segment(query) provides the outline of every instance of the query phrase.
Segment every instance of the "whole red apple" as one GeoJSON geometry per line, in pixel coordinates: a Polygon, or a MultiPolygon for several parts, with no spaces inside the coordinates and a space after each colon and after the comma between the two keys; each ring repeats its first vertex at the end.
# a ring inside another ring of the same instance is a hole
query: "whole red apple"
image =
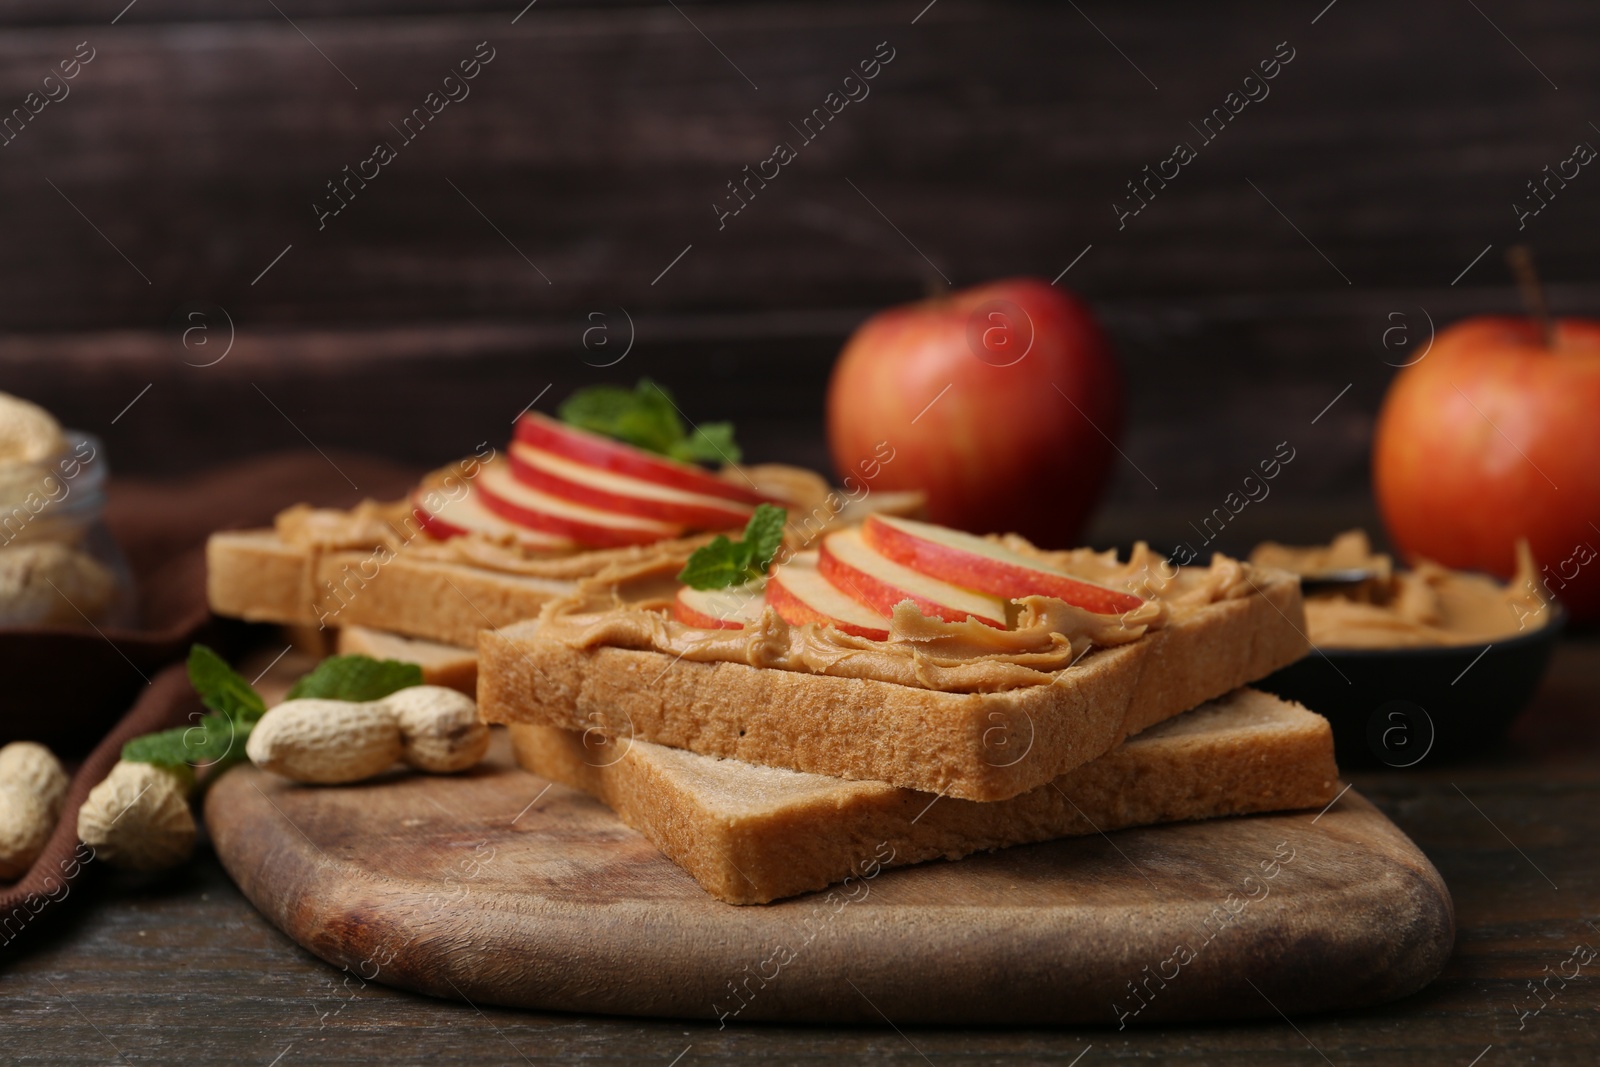
{"type": "Polygon", "coordinates": [[[1508,576],[1514,571],[1514,544],[1527,537],[1549,592],[1563,600],[1575,619],[1600,618],[1600,323],[1571,319],[1555,322],[1548,348],[1536,323],[1522,318],[1484,317],[1466,320],[1441,332],[1424,358],[1401,371],[1391,385],[1378,420],[1374,445],[1374,480],[1378,501],[1391,538],[1398,549],[1452,566],[1508,576]]]}
{"type": "Polygon", "coordinates": [[[1122,384],[1107,338],[1084,302],[1038,279],[1021,278],[1002,281],[879,312],[860,326],[846,344],[834,368],[827,396],[827,427],[832,459],[848,491],[868,477],[870,490],[924,490],[929,518],[937,523],[979,533],[1014,531],[1050,548],[1072,544],[1105,486],[1122,422],[1122,384]]]}

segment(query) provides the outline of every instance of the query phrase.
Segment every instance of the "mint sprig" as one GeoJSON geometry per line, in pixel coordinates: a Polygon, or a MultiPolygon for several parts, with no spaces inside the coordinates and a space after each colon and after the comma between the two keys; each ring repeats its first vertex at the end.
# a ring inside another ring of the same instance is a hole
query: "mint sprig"
{"type": "Polygon", "coordinates": [[[234,671],[219,655],[204,645],[194,644],[186,663],[190,681],[205,707],[221,715],[255,721],[267,710],[264,701],[251,684],[234,671]]]}
{"type": "Polygon", "coordinates": [[[748,522],[741,540],[732,542],[723,534],[693,552],[678,576],[679,580],[698,590],[720,589],[743,584],[764,576],[782,543],[783,532],[786,522],[786,510],[769,504],[760,504],[748,522]]]}
{"type": "MultiPolygon", "coordinates": [[[[254,726],[267,710],[261,694],[212,650],[198,643],[192,647],[187,663],[189,679],[204,706],[211,711],[194,724],[145,735],[126,742],[121,753],[122,760],[155,764],[188,776],[191,768],[224,768],[245,759],[245,745],[254,726]]],[[[419,665],[391,660],[379,661],[360,654],[328,657],[295,684],[286,699],[313,697],[358,701],[375,700],[403,688],[424,683],[419,665]]]]}
{"type": "Polygon", "coordinates": [[[251,684],[240,676],[216,653],[204,645],[193,645],[186,665],[190,681],[201,701],[213,713],[202,717],[194,726],[175,728],[135,738],[125,743],[120,756],[126,761],[150,763],[186,773],[190,767],[226,766],[244,759],[244,747],[250,731],[266,710],[264,701],[251,684]]]}
{"type": "Polygon", "coordinates": [[[683,462],[734,463],[740,460],[741,452],[734,440],[732,424],[727,422],[703,423],[689,432],[669,392],[648,378],[643,378],[632,391],[614,386],[595,386],[576,391],[557,409],[561,421],[683,462]]]}
{"type": "Polygon", "coordinates": [[[398,690],[423,684],[423,674],[420,665],[394,660],[377,660],[360,654],[330,656],[319,663],[315,669],[303,677],[289,690],[286,699],[319,698],[361,702],[377,700],[398,690]]]}
{"type": "Polygon", "coordinates": [[[156,764],[175,771],[185,771],[192,767],[227,766],[244,758],[244,745],[254,724],[217,714],[204,715],[195,726],[167,730],[133,739],[124,745],[121,756],[124,761],[156,764]]]}

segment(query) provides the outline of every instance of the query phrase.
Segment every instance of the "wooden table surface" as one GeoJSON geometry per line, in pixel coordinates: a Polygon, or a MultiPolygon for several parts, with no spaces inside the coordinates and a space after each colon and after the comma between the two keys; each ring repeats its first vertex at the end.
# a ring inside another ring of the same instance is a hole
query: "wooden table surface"
{"type": "Polygon", "coordinates": [[[253,911],[208,852],[181,873],[150,884],[114,878],[87,891],[51,930],[0,949],[0,1061],[21,1064],[128,1064],[461,1063],[709,1064],[760,1061],[767,1065],[855,1062],[919,1063],[1149,1062],[1258,1064],[1591,1064],[1600,1052],[1600,959],[1583,966],[1573,960],[1579,946],[1600,947],[1600,639],[1592,635],[1565,639],[1540,695],[1504,747],[1472,764],[1350,775],[1357,785],[1422,847],[1452,887],[1459,925],[1456,953],[1440,979],[1418,996],[1373,1011],[1203,1027],[961,1030],[895,1026],[836,1028],[659,1021],[518,1012],[431,1000],[372,985],[327,966],[288,940],[253,911]],[[1530,980],[1547,980],[1542,1003],[1529,989],[1530,980]]]}

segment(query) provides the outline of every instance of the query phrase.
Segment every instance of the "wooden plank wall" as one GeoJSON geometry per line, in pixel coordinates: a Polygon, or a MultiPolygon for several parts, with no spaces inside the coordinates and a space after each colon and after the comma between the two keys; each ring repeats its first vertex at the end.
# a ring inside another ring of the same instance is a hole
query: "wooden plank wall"
{"type": "Polygon", "coordinates": [[[1095,302],[1118,339],[1134,396],[1125,450],[1161,489],[1122,468],[1113,495],[1130,507],[1212,498],[1284,438],[1302,457],[1279,490],[1308,497],[1364,492],[1367,434],[1391,367],[1419,349],[1432,322],[1516,305],[1501,253],[1519,236],[1534,242],[1559,311],[1600,311],[1593,241],[1600,221],[1600,174],[1584,169],[1520,230],[1513,204],[1581,141],[1600,144],[1594,58],[1600,10],[1582,0],[1470,4],[1456,0],[1114,5],[923,0],[846,3],[510,3],[338,0],[229,4],[163,0],[14,0],[0,5],[0,115],[46,89],[61,97],[12,127],[0,154],[0,383],[103,435],[123,472],[173,474],[255,451],[304,445],[373,451],[420,463],[442,461],[494,436],[548,384],[543,407],[577,384],[651,374],[675,386],[690,414],[736,419],[753,458],[821,463],[820,396],[838,344],[869,309],[919,296],[933,266],[959,286],[1013,273],[1057,277],[1095,302]],[[810,144],[793,129],[866,58],[894,57],[810,144]],[[720,220],[712,204],[782,140],[798,154],[738,215],[720,220]],[[394,130],[466,58],[494,56],[410,142],[394,130]],[[1290,58],[1211,142],[1193,129],[1274,54],[1290,58]],[[315,204],[383,141],[396,155],[320,228],[315,204]],[[1126,186],[1182,141],[1197,155],[1134,217],[1126,186]],[[614,347],[586,351],[583,330],[607,320],[614,347]],[[65,88],[44,75],[92,49],[65,88]],[[627,359],[604,369],[628,334],[635,340],[627,359]]]}

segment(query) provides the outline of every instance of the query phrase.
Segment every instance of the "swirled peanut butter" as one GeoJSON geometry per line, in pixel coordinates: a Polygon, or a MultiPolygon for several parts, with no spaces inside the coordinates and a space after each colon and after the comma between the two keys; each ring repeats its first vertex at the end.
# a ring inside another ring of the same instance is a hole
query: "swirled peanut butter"
{"type": "Polygon", "coordinates": [[[1505,585],[1487,576],[1456,571],[1423,559],[1411,570],[1397,569],[1388,555],[1373,552],[1365,531],[1353,530],[1338,535],[1329,545],[1300,547],[1265,542],[1250,553],[1251,563],[1299,573],[1309,584],[1319,579],[1342,578],[1338,587],[1320,590],[1313,584],[1304,602],[1311,643],[1324,648],[1426,647],[1484,643],[1543,626],[1549,620],[1549,607],[1535,594],[1537,572],[1526,542],[1518,545],[1516,575],[1505,585]]]}
{"type": "Polygon", "coordinates": [[[886,641],[857,637],[819,623],[787,624],[770,608],[741,629],[703,629],[678,622],[667,613],[668,600],[607,601],[605,584],[597,580],[585,581],[577,594],[548,604],[540,619],[542,635],[576,648],[617,647],[655,651],[699,662],[736,662],[761,667],[876,680],[951,692],[993,692],[1049,683],[1093,648],[1108,648],[1133,642],[1168,623],[1170,616],[1218,601],[1252,595],[1261,583],[1249,565],[1217,555],[1209,567],[1175,568],[1140,543],[1127,562],[1118,562],[1114,552],[1041,552],[1019,539],[1003,539],[1007,547],[1035,556],[1070,574],[1145,596],[1145,604],[1121,615],[1096,614],[1054,598],[1033,596],[1020,599],[1016,626],[1004,630],[972,620],[953,622],[923,616],[909,601],[898,605],[889,621],[886,641]]]}
{"type": "Polygon", "coordinates": [[[274,526],[281,541],[309,552],[372,551],[415,559],[468,565],[513,575],[557,579],[582,579],[604,574],[623,579],[635,568],[655,569],[663,560],[681,563],[711,535],[700,535],[623,548],[551,551],[526,548],[511,538],[497,539],[476,531],[445,539],[435,538],[422,528],[407,502],[379,502],[368,500],[349,510],[296,505],[278,514],[274,526]]]}

